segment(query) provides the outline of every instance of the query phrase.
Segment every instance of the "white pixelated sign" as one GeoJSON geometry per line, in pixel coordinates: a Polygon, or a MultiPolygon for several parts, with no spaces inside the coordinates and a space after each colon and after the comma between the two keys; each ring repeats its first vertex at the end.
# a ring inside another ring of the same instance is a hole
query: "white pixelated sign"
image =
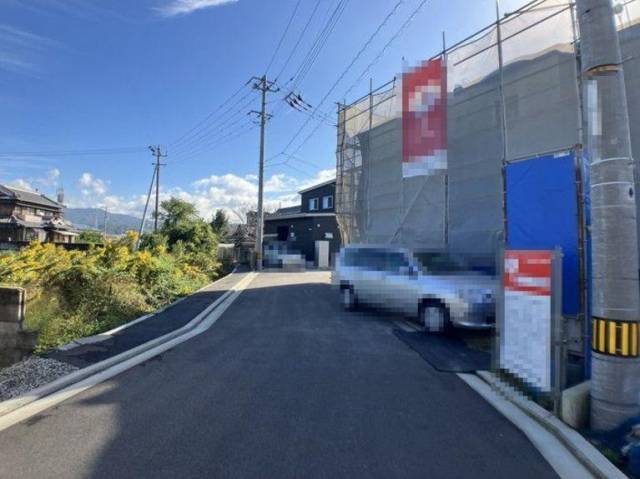
{"type": "Polygon", "coordinates": [[[551,286],[553,251],[524,251],[512,250],[505,252],[504,267],[504,326],[501,332],[500,367],[514,374],[531,386],[543,392],[551,392],[551,353],[552,325],[551,286]]]}

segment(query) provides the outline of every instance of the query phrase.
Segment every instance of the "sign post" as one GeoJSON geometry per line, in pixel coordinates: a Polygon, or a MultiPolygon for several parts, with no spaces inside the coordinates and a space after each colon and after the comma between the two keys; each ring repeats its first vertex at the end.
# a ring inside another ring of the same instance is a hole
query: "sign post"
{"type": "Polygon", "coordinates": [[[502,308],[499,329],[499,367],[520,379],[529,387],[539,392],[549,394],[553,397],[555,413],[559,413],[561,392],[564,387],[564,335],[561,311],[561,252],[557,250],[505,250],[504,255],[502,308]]]}

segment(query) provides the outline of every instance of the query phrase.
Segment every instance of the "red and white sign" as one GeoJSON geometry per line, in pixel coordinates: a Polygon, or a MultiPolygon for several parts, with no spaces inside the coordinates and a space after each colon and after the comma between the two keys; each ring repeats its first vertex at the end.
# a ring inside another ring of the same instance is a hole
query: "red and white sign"
{"type": "Polygon", "coordinates": [[[549,251],[505,250],[504,263],[504,323],[501,333],[501,345],[500,366],[518,376],[530,385],[546,392],[551,391],[551,326],[552,312],[551,308],[552,278],[554,251],[549,251]]]}
{"type": "Polygon", "coordinates": [[[506,290],[519,291],[536,295],[551,296],[551,283],[553,252],[549,251],[505,251],[504,278],[504,285],[506,290]]]}
{"type": "Polygon", "coordinates": [[[402,87],[403,166],[403,177],[407,177],[433,174],[439,170],[445,170],[447,166],[446,125],[446,101],[447,95],[445,66],[441,57],[425,63],[403,74],[402,87]]]}

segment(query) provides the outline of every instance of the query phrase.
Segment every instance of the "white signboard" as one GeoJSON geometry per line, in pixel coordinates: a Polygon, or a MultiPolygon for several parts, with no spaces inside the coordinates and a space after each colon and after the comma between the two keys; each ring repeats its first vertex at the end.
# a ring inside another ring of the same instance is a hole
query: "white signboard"
{"type": "Polygon", "coordinates": [[[501,333],[500,367],[514,374],[530,385],[543,392],[550,392],[552,387],[551,371],[552,337],[552,321],[551,287],[553,251],[505,251],[504,278],[504,321],[501,333]]]}

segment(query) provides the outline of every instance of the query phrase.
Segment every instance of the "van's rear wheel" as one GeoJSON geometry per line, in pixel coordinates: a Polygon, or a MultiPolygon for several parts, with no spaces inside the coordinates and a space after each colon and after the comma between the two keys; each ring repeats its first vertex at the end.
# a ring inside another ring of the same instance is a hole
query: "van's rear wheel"
{"type": "Polygon", "coordinates": [[[357,307],[357,298],[354,291],[352,286],[343,286],[341,290],[341,302],[344,309],[348,311],[355,310],[357,307]]]}
{"type": "Polygon", "coordinates": [[[420,305],[418,318],[420,325],[426,332],[435,333],[441,333],[446,331],[450,328],[449,315],[446,306],[436,301],[426,301],[420,305]]]}

